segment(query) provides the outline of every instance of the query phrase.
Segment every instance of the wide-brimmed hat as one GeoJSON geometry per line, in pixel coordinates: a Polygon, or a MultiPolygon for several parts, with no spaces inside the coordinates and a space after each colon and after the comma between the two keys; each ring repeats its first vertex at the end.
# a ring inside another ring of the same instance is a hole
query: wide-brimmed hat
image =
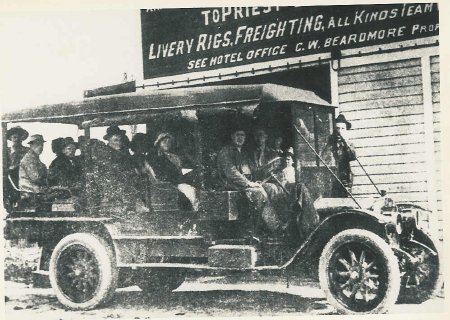
{"type": "Polygon", "coordinates": [[[108,140],[114,135],[125,135],[126,131],[119,128],[118,126],[114,125],[107,128],[106,134],[103,138],[104,140],[108,140]]]}
{"type": "Polygon", "coordinates": [[[36,135],[32,135],[29,139],[28,144],[37,143],[42,143],[46,142],[43,137],[43,136],[39,134],[34,134],[36,135]]]}
{"type": "Polygon", "coordinates": [[[347,121],[344,115],[343,114],[339,114],[335,121],[337,123],[344,123],[346,124],[347,130],[351,129],[351,123],[347,121]]]}
{"type": "Polygon", "coordinates": [[[28,131],[27,131],[19,126],[15,126],[17,127],[9,128],[11,129],[7,130],[7,139],[9,140],[12,135],[17,134],[19,135],[22,141],[28,138],[29,134],[28,131]]]}
{"type": "Polygon", "coordinates": [[[174,138],[172,134],[165,132],[163,132],[159,134],[156,139],[154,143],[154,146],[158,146],[160,142],[166,138],[170,138],[170,139],[174,140],[174,138]]]}

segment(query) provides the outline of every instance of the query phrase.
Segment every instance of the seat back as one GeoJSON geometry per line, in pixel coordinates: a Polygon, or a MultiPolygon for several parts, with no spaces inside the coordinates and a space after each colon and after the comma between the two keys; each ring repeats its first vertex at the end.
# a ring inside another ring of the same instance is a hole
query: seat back
{"type": "Polygon", "coordinates": [[[239,214],[246,202],[243,194],[239,191],[199,191],[199,216],[201,220],[212,220],[231,221],[239,219],[239,214]]]}

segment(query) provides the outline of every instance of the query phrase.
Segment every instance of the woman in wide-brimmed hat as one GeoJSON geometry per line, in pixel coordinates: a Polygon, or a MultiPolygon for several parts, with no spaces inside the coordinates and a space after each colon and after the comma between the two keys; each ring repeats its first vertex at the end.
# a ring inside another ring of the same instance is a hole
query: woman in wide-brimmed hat
{"type": "Polygon", "coordinates": [[[183,164],[181,158],[176,154],[172,152],[172,147],[175,142],[175,139],[173,135],[167,132],[162,132],[157,137],[154,143],[155,150],[148,155],[148,162],[156,175],[156,179],[160,181],[169,182],[176,186],[185,199],[181,200],[188,200],[192,209],[196,211],[198,206],[196,192],[194,187],[187,183],[185,181],[182,171],[183,164]]]}
{"type": "Polygon", "coordinates": [[[180,183],[182,178],[182,162],[179,156],[172,152],[172,147],[175,140],[172,134],[165,132],[161,132],[157,137],[154,143],[155,148],[153,153],[149,155],[149,162],[154,170],[156,175],[159,180],[164,181],[170,182],[174,184],[180,183]]]}
{"type": "Polygon", "coordinates": [[[59,138],[52,141],[52,149],[57,155],[49,167],[49,173],[48,178],[50,186],[60,186],[68,188],[73,194],[78,194],[81,190],[82,170],[82,166],[75,154],[76,151],[79,147],[72,137],[68,137],[64,138],[59,138]]]}

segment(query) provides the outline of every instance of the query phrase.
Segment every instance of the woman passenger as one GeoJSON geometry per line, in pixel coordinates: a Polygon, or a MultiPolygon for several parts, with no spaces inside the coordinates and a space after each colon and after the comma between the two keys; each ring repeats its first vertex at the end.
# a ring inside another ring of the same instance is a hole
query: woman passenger
{"type": "Polygon", "coordinates": [[[80,161],[75,155],[75,153],[78,148],[78,144],[70,137],[54,139],[52,142],[52,149],[57,155],[57,156],[50,165],[48,178],[50,186],[58,186],[65,187],[70,191],[72,195],[79,195],[82,189],[82,167],[80,161]]]}
{"type": "Polygon", "coordinates": [[[149,150],[149,144],[147,135],[143,133],[136,133],[133,138],[130,144],[130,148],[133,153],[132,157],[138,173],[149,178],[150,183],[154,183],[157,182],[155,173],[152,168],[149,164],[147,160],[147,153],[149,150]]]}
{"type": "Polygon", "coordinates": [[[194,211],[197,210],[198,204],[197,202],[196,189],[183,181],[182,164],[181,158],[177,155],[171,152],[175,139],[170,133],[164,132],[159,134],[154,143],[155,151],[148,156],[150,166],[152,167],[155,173],[156,177],[159,181],[169,182],[177,186],[177,188],[189,201],[194,211]]]}

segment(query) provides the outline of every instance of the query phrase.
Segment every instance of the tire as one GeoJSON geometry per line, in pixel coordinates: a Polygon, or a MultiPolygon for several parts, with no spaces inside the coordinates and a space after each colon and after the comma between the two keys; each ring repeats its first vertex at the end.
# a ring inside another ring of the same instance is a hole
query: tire
{"type": "Polygon", "coordinates": [[[384,313],[396,302],[400,288],[400,274],[398,260],[389,246],[381,237],[369,231],[360,229],[350,229],[341,232],[334,236],[327,244],[322,252],[319,263],[319,277],[321,286],[325,293],[330,304],[334,306],[339,312],[354,314],[384,313]]]}
{"type": "Polygon", "coordinates": [[[49,272],[51,286],[55,290],[58,300],[66,307],[73,310],[90,310],[109,300],[114,293],[117,286],[118,271],[112,249],[108,243],[98,236],[92,234],[82,233],[76,233],[64,237],[56,246],[51,256],[49,272]]]}
{"type": "Polygon", "coordinates": [[[402,246],[402,250],[414,257],[414,261],[409,261],[411,260],[404,256],[399,257],[401,271],[403,275],[401,281],[401,288],[397,303],[413,303],[418,304],[426,301],[435,295],[441,288],[443,281],[440,268],[440,256],[437,250],[435,254],[427,248],[412,242],[410,242],[402,246]]]}
{"type": "Polygon", "coordinates": [[[173,269],[167,270],[144,270],[138,275],[137,284],[140,289],[146,294],[163,293],[167,293],[172,291],[178,288],[184,282],[185,278],[185,272],[181,270],[173,269]]]}

